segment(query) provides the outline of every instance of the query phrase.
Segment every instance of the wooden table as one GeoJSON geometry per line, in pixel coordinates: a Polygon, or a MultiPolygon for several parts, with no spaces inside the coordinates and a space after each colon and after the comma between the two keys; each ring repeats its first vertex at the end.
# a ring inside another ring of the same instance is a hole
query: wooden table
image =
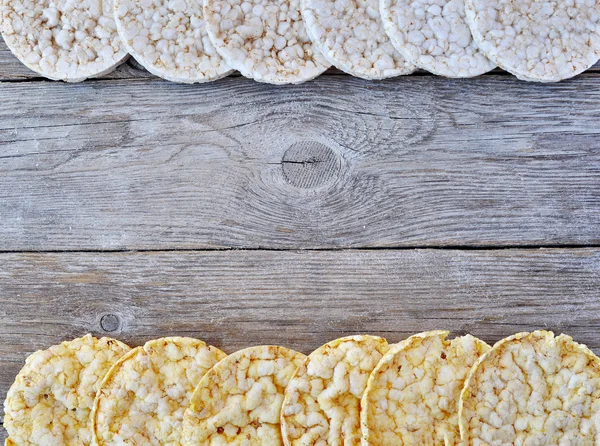
{"type": "Polygon", "coordinates": [[[552,85],[523,83],[500,71],[471,80],[447,80],[422,73],[383,82],[367,82],[332,71],[303,86],[274,87],[235,77],[204,85],[182,86],[155,79],[130,61],[108,77],[75,85],[44,81],[23,67],[0,42],[0,316],[0,395],[2,399],[29,352],[87,333],[114,336],[135,346],[160,335],[196,336],[229,352],[260,343],[282,344],[307,353],[328,340],[354,333],[377,333],[395,342],[419,331],[444,328],[459,334],[469,332],[491,343],[515,332],[543,328],[568,333],[600,352],[600,69],[596,68],[574,80],[552,85]]]}

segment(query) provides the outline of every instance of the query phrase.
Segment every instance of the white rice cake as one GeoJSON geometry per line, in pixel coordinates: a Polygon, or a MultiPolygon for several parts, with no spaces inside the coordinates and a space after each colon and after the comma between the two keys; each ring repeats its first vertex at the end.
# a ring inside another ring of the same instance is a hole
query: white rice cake
{"type": "Polygon", "coordinates": [[[515,75],[522,80],[544,82],[555,82],[572,77],[583,72],[597,62],[600,57],[600,2],[596,0],[570,0],[566,1],[552,0],[466,0],[466,18],[476,41],[484,53],[500,67],[515,75]]]}
{"type": "Polygon", "coordinates": [[[115,0],[115,18],[119,34],[128,52],[152,74],[174,82],[189,83],[207,82],[225,77],[232,71],[215,49],[207,35],[201,1],[173,0],[115,0]]]}
{"type": "Polygon", "coordinates": [[[169,337],[150,341],[143,346],[134,349],[115,364],[102,383],[95,402],[92,417],[92,422],[95,444],[99,446],[112,444],[127,445],[154,444],[179,446],[184,412],[189,405],[194,389],[206,372],[222,359],[226,357],[225,353],[196,339],[180,337],[169,337]]]}
{"type": "Polygon", "coordinates": [[[18,59],[30,69],[50,79],[71,82],[79,82],[91,77],[101,76],[114,70],[128,55],[118,35],[113,16],[112,0],[0,0],[0,30],[7,45],[18,59]]]}
{"type": "Polygon", "coordinates": [[[204,11],[208,33],[217,50],[223,57],[229,66],[239,71],[245,76],[261,82],[276,84],[296,84],[313,79],[326,70],[330,65],[322,55],[317,51],[307,35],[300,11],[300,0],[205,0],[204,11]]]}
{"type": "Polygon", "coordinates": [[[280,411],[284,396],[284,391],[290,379],[306,357],[300,353],[283,347],[273,346],[257,346],[238,351],[220,362],[204,376],[194,393],[190,407],[185,416],[183,445],[219,445],[232,444],[248,446],[260,445],[269,446],[283,445],[280,428],[280,411]]]}
{"type": "Polygon", "coordinates": [[[417,68],[409,62],[395,49],[384,30],[379,11],[379,0],[301,0],[302,14],[308,35],[320,53],[333,65],[351,75],[371,80],[387,78],[411,73],[417,68]]]}
{"type": "Polygon", "coordinates": [[[90,444],[92,440],[92,433],[89,419],[97,389],[108,370],[121,357],[131,349],[117,340],[106,338],[97,339],[88,334],[84,337],[53,346],[46,350],[36,352],[29,356],[8,392],[4,405],[5,416],[4,425],[13,444],[26,445],[59,446],[66,445],[73,446],[90,444]]]}
{"type": "Polygon", "coordinates": [[[482,354],[491,349],[486,343],[469,335],[456,338],[450,341],[446,340],[449,331],[432,331],[415,335],[391,347],[378,364],[370,376],[362,401],[361,420],[363,443],[373,446],[382,445],[455,445],[459,440],[458,407],[459,396],[466,378],[472,366],[482,354]]]}
{"type": "Polygon", "coordinates": [[[465,78],[477,76],[492,70],[496,66],[479,49],[465,20],[465,9],[464,0],[381,0],[380,9],[384,27],[393,44],[407,60],[436,75],[454,78],[465,78]]]}
{"type": "Polygon", "coordinates": [[[461,435],[466,445],[567,445],[572,446],[597,445],[600,440],[600,359],[586,347],[573,341],[571,337],[564,335],[554,337],[553,332],[537,331],[532,333],[520,333],[500,341],[486,354],[482,356],[469,375],[460,399],[460,423],[461,435]]]}
{"type": "Polygon", "coordinates": [[[324,445],[360,445],[361,440],[360,419],[360,402],[367,384],[369,375],[389,348],[385,339],[373,336],[352,336],[335,340],[328,343],[311,353],[297,371],[287,387],[281,413],[282,435],[286,446],[324,445]]]}

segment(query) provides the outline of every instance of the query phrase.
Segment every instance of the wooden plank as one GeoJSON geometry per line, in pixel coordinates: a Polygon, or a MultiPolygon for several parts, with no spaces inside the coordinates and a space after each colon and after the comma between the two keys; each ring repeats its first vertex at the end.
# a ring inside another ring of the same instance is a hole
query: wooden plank
{"type": "Polygon", "coordinates": [[[594,75],[557,85],[531,85],[496,75],[464,81],[425,76],[373,83],[344,76],[329,76],[301,86],[277,88],[243,79],[225,79],[209,85],[183,86],[162,82],[100,81],[75,85],[41,82],[0,84],[3,105],[0,119],[0,251],[249,248],[300,249],[311,248],[477,246],[600,245],[600,91],[594,75]]]}
{"type": "Polygon", "coordinates": [[[133,345],[163,335],[182,335],[199,337],[229,352],[251,345],[269,343],[286,345],[307,353],[328,340],[353,333],[376,333],[396,342],[415,332],[444,328],[459,334],[469,332],[491,343],[514,332],[544,328],[568,333],[597,351],[600,347],[599,319],[600,315],[600,249],[553,250],[399,250],[310,251],[294,252],[256,251],[133,253],[28,253],[0,255],[0,396],[1,400],[29,352],[90,332],[96,335],[112,335],[133,345]],[[102,329],[102,320],[105,315],[115,315],[119,323],[112,325],[109,317],[103,320],[111,332],[102,329]]]}

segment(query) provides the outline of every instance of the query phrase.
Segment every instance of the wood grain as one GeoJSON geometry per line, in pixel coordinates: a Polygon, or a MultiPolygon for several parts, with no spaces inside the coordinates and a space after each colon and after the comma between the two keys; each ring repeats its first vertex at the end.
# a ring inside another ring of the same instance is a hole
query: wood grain
{"type": "Polygon", "coordinates": [[[375,247],[547,246],[600,245],[600,90],[596,76],[587,75],[558,85],[532,85],[499,75],[464,81],[425,76],[375,83],[343,76],[323,77],[305,85],[278,88],[239,78],[198,86],[183,86],[157,81],[101,81],[72,85],[44,82],[0,84],[3,105],[0,119],[0,251],[256,248],[285,249],[375,247]]]}
{"type": "Polygon", "coordinates": [[[599,315],[600,311],[600,249],[548,250],[403,250],[305,251],[297,252],[229,251],[224,252],[0,254],[0,396],[1,400],[29,352],[90,332],[96,335],[112,335],[135,346],[157,336],[180,335],[199,337],[229,352],[251,345],[269,343],[286,345],[306,353],[329,340],[352,333],[376,333],[396,342],[415,332],[444,328],[459,334],[469,332],[491,343],[514,332],[544,328],[568,333],[597,351],[600,347],[599,315]],[[110,332],[101,329],[102,317],[115,315],[119,322],[106,325],[110,332]]]}

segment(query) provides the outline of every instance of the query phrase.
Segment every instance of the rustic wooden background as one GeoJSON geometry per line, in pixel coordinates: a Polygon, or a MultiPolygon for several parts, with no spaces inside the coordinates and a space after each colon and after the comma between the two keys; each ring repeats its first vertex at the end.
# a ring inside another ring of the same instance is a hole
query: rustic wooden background
{"type": "Polygon", "coordinates": [[[324,342],[343,335],[364,332],[382,334],[394,343],[417,331],[447,328],[458,334],[469,332],[491,343],[513,332],[543,328],[566,332],[600,352],[600,69],[595,68],[574,80],[552,85],[527,84],[499,71],[471,80],[447,80],[422,73],[382,82],[359,81],[334,70],[302,86],[272,87],[234,76],[214,83],[189,87],[156,80],[131,61],[109,76],[75,85],[44,81],[22,66],[0,42],[0,396],[1,400],[29,352],[87,333],[115,336],[133,345],[164,335],[196,336],[229,352],[257,343],[280,343],[307,353],[324,342]]]}

